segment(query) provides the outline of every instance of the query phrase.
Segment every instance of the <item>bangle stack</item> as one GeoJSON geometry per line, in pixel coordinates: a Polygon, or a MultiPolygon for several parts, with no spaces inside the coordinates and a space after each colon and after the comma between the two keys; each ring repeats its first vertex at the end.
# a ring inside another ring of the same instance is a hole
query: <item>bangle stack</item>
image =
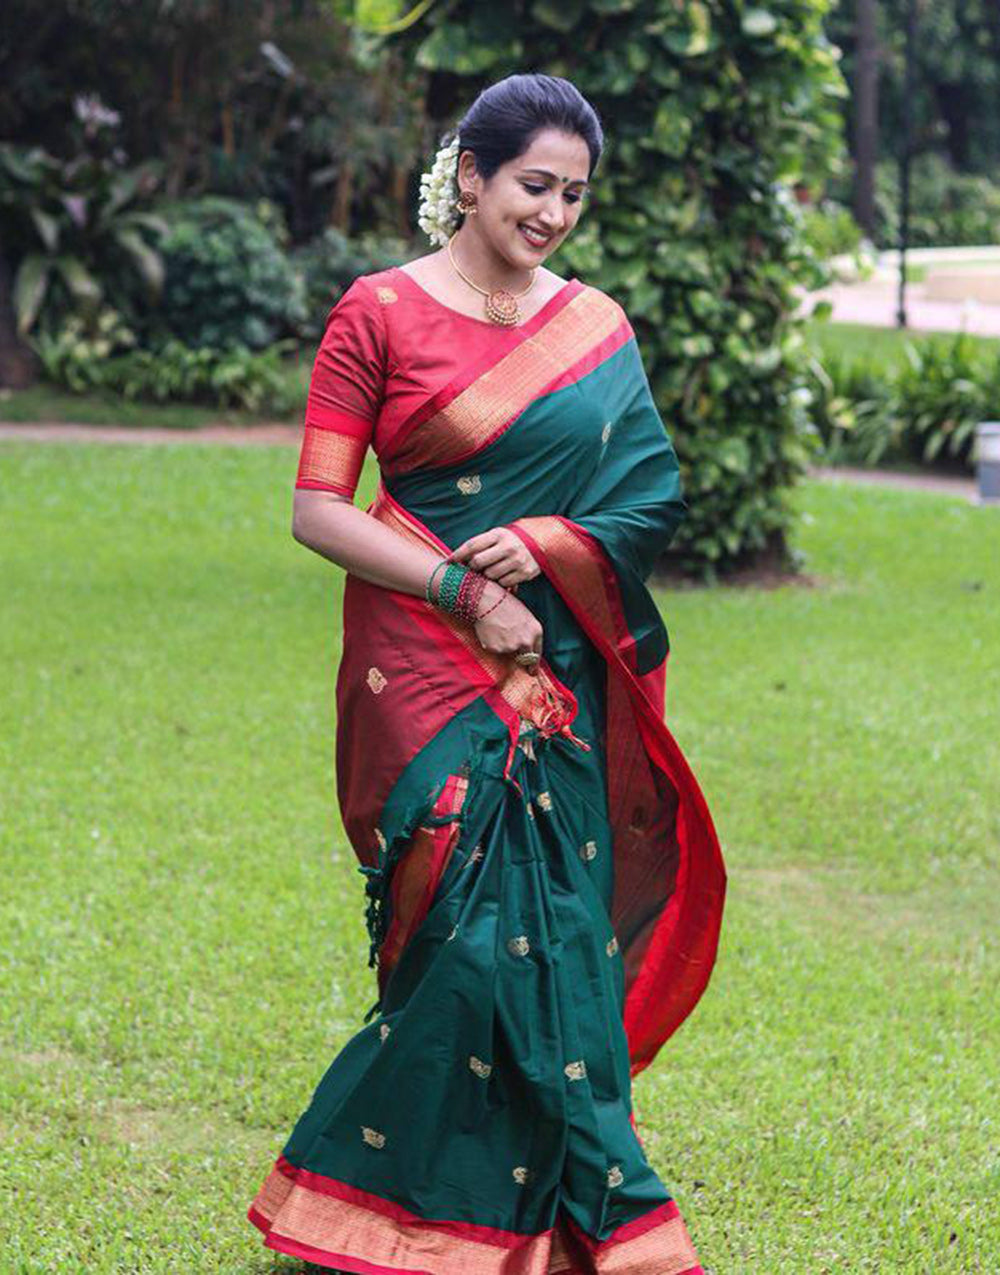
{"type": "MultiPolygon", "coordinates": [[[[488,582],[486,577],[464,565],[443,558],[432,571],[425,587],[425,596],[428,601],[453,615],[458,619],[473,623],[482,618],[478,613],[478,607],[488,582]],[[436,593],[432,592],[433,581],[443,566],[445,568],[436,593]]],[[[503,599],[504,595],[482,614],[489,614],[503,599]]]]}

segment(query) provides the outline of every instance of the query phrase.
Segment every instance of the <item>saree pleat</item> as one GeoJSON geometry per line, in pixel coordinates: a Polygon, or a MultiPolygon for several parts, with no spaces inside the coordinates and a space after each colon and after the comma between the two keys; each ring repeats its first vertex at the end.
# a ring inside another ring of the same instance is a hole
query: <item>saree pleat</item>
{"type": "MultiPolygon", "coordinates": [[[[474,533],[506,523],[529,545],[542,573],[517,591],[544,626],[544,658],[537,677],[481,649],[472,631],[422,600],[348,577],[338,687],[338,791],[344,823],[365,878],[368,925],[378,996],[362,1027],[333,1060],[249,1210],[269,1246],[342,1271],[439,1275],[696,1274],[701,1268],[676,1204],[646,1157],[633,1114],[632,1080],[690,1012],[708,981],[718,938],[725,879],[711,818],[694,777],[662,719],[667,636],[644,579],[684,513],[673,450],[655,412],[627,320],[610,298],[573,280],[516,335],[483,347],[377,443],[383,479],[369,514],[405,537],[444,553],[474,533]]],[[[398,317],[363,316],[400,375],[405,375],[405,334],[429,303],[396,268],[371,278],[371,300],[400,302],[398,317]]]]}

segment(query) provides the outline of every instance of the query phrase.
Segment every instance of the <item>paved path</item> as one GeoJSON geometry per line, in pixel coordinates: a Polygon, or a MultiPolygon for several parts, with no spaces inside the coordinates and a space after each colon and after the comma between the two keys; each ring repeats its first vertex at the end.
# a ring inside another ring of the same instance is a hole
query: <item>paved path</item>
{"type": "Polygon", "coordinates": [[[149,444],[210,444],[253,445],[300,444],[302,427],[282,424],[265,424],[253,427],[213,425],[188,430],[182,429],[106,426],[53,423],[13,424],[0,422],[0,441],[7,439],[52,442],[83,442],[149,444]]]}
{"type": "MultiPolygon", "coordinates": [[[[913,283],[907,286],[907,330],[926,332],[967,332],[975,335],[1000,337],[1000,305],[986,304],[970,298],[961,302],[937,300],[926,297],[923,284],[913,283]]],[[[898,290],[896,283],[870,281],[854,283],[838,283],[803,297],[803,313],[810,313],[817,303],[825,300],[832,304],[831,322],[850,323],[872,326],[896,328],[898,290]]]]}
{"type": "MultiPolygon", "coordinates": [[[[254,445],[276,445],[299,446],[301,438],[301,426],[274,424],[249,427],[218,425],[189,430],[85,425],[56,423],[18,424],[0,422],[0,442],[7,440],[76,443],[99,443],[145,445],[181,444],[254,445]]],[[[809,476],[826,481],[847,482],[943,493],[970,500],[976,497],[977,485],[971,478],[842,467],[813,467],[809,476]]]]}
{"type": "Polygon", "coordinates": [[[919,490],[951,495],[969,500],[977,499],[978,488],[975,479],[932,474],[904,473],[888,470],[845,467],[815,467],[810,470],[810,476],[826,481],[854,483],[864,485],[875,485],[910,490],[919,490]]]}

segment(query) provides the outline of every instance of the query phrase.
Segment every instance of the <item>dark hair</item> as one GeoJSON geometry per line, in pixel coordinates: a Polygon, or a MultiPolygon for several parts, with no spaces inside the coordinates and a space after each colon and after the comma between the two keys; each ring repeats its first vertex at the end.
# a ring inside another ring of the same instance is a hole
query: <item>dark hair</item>
{"type": "Polygon", "coordinates": [[[513,74],[482,90],[449,136],[458,135],[460,148],[472,150],[478,171],[486,179],[491,178],[500,166],[525,153],[540,130],[551,128],[583,138],[590,153],[590,177],[599,159],[603,146],[603,131],[596,111],[573,84],[565,79],[540,73],[513,74]]]}

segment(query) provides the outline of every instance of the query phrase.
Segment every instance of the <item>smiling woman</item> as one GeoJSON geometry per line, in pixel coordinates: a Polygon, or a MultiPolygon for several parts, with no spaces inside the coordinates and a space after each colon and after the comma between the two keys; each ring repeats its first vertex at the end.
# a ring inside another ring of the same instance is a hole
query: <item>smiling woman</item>
{"type": "Polygon", "coordinates": [[[331,312],[310,383],[295,502],[294,535],[347,571],[337,733],[338,794],[345,827],[367,881],[367,919],[379,996],[363,1027],[332,1062],[249,1211],[269,1246],[333,1268],[370,1275],[605,1275],[697,1275],[699,1262],[676,1205],[647,1159],[636,1130],[630,1084],[695,1006],[712,971],[726,880],[710,814],[663,716],[667,632],[644,582],[684,514],[676,456],[655,408],[630,323],[616,300],[576,279],[564,280],[541,264],[575,228],[603,140],[594,110],[565,79],[514,75],[479,96],[434,167],[450,184],[447,216],[433,182],[422,220],[443,237],[443,250],[355,281],[331,312]],[[367,511],[351,503],[367,446],[377,452],[382,482],[367,511]]]}

